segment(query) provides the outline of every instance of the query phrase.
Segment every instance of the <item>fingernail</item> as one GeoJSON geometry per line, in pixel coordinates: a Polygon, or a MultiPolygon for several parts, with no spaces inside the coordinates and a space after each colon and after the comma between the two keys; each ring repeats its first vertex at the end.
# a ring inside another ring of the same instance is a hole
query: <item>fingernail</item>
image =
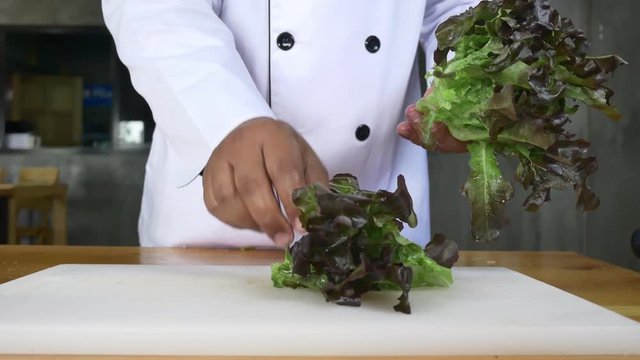
{"type": "Polygon", "coordinates": [[[279,233],[275,235],[274,240],[276,243],[277,244],[281,246],[285,246],[288,245],[291,239],[291,237],[286,233],[279,233]]]}
{"type": "Polygon", "coordinates": [[[414,105],[411,105],[407,106],[405,110],[405,114],[407,114],[413,110],[414,109],[414,105]]]}
{"type": "Polygon", "coordinates": [[[303,227],[301,222],[299,218],[296,218],[294,222],[294,227],[296,232],[301,233],[306,233],[306,231],[303,227]]]}

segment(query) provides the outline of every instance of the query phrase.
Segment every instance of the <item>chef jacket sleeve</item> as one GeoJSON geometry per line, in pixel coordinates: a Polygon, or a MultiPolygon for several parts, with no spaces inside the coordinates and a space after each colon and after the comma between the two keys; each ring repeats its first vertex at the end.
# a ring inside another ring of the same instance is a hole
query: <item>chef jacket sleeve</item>
{"type": "Polygon", "coordinates": [[[274,117],[272,111],[254,83],[235,46],[232,33],[219,18],[214,10],[214,0],[102,0],[103,14],[106,25],[114,39],[119,57],[129,69],[133,86],[146,100],[152,110],[157,129],[167,140],[170,149],[178,159],[173,185],[178,186],[186,185],[198,175],[205,165],[213,150],[233,129],[246,120],[261,116],[274,117]]]}
{"type": "MultiPolygon", "coordinates": [[[[450,17],[462,13],[468,9],[478,4],[481,0],[427,0],[425,12],[423,20],[421,35],[421,44],[426,56],[426,67],[427,71],[431,70],[433,66],[433,54],[437,47],[437,41],[435,37],[436,28],[450,17]]],[[[450,52],[449,57],[453,56],[450,52]]]]}

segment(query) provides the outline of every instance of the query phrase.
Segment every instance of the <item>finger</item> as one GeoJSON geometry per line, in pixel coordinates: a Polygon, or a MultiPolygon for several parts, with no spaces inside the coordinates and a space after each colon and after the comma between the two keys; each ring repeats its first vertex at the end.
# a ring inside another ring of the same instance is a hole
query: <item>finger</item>
{"type": "Polygon", "coordinates": [[[328,172],[325,166],[312,149],[309,146],[303,154],[303,159],[305,166],[305,179],[307,184],[315,184],[328,185],[329,181],[329,177],[328,172]]]}
{"type": "Polygon", "coordinates": [[[405,121],[401,122],[397,127],[398,134],[405,138],[409,140],[413,143],[417,145],[422,145],[422,131],[421,124],[422,114],[416,110],[415,104],[410,104],[405,110],[405,121]]]}
{"type": "Polygon", "coordinates": [[[287,131],[279,134],[264,145],[264,151],[266,171],[282,202],[283,207],[289,221],[290,226],[293,226],[295,219],[299,216],[299,211],[293,203],[292,196],[294,190],[305,185],[304,165],[302,157],[302,150],[299,146],[294,134],[287,131]]]}
{"type": "Polygon", "coordinates": [[[281,212],[278,202],[273,191],[273,188],[266,172],[262,148],[258,151],[245,158],[243,162],[238,162],[234,168],[234,181],[241,198],[253,219],[257,224],[260,230],[268,235],[277,244],[281,246],[286,246],[291,240],[293,235],[289,224],[281,212]]]}
{"type": "Polygon", "coordinates": [[[407,121],[402,121],[404,122],[399,123],[396,129],[397,133],[404,138],[408,140],[417,145],[422,145],[421,142],[419,135],[414,131],[414,129],[411,124],[407,121]]]}
{"type": "Polygon", "coordinates": [[[252,217],[239,195],[235,185],[233,169],[227,161],[219,160],[214,157],[207,166],[203,174],[203,193],[205,204],[209,212],[223,222],[233,227],[245,229],[259,230],[259,227],[252,217]]]}
{"type": "Polygon", "coordinates": [[[428,88],[427,89],[425,92],[424,97],[428,97],[434,90],[434,86],[433,85],[428,88]]]}
{"type": "Polygon", "coordinates": [[[405,117],[408,117],[411,112],[417,111],[415,104],[409,104],[405,109],[405,117]]]}
{"type": "Polygon", "coordinates": [[[298,136],[297,139],[299,145],[302,149],[302,156],[304,168],[305,180],[305,184],[315,184],[328,185],[329,181],[329,177],[326,168],[313,149],[302,136],[298,136]]]}
{"type": "Polygon", "coordinates": [[[452,136],[447,126],[441,123],[436,122],[432,128],[431,133],[432,133],[432,137],[437,145],[437,150],[441,152],[458,153],[462,153],[467,151],[467,147],[465,143],[460,141],[452,136]]]}
{"type": "Polygon", "coordinates": [[[417,137],[421,140],[422,138],[422,128],[421,123],[422,117],[423,115],[416,110],[415,106],[413,106],[408,109],[406,117],[407,117],[407,121],[411,126],[412,130],[417,137]]]}

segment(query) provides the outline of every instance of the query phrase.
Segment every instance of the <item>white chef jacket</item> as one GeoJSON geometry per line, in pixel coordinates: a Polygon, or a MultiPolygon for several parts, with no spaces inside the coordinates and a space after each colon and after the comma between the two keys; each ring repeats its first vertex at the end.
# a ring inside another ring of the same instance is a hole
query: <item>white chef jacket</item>
{"type": "Polygon", "coordinates": [[[273,247],[272,241],[263,233],[232,228],[209,214],[204,204],[200,173],[213,150],[230,131],[248,119],[264,116],[287,121],[305,138],[326,166],[330,177],[337,173],[351,173],[357,177],[362,188],[395,190],[397,174],[404,174],[418,218],[418,226],[413,229],[405,227],[402,234],[422,246],[430,240],[429,187],[426,151],[397,135],[395,128],[404,118],[404,109],[421,97],[416,48],[421,44],[427,55],[427,68],[431,67],[431,56],[436,46],[434,31],[438,24],[450,16],[463,12],[478,1],[465,0],[102,0],[105,22],[114,39],[119,57],[130,71],[132,83],[151,108],[156,126],[147,165],[139,222],[140,246],[189,247],[273,247]]]}

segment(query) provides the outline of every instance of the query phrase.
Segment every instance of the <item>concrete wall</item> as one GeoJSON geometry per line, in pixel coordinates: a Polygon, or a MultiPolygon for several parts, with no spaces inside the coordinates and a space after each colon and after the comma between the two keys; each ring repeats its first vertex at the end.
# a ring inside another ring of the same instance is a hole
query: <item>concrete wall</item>
{"type": "Polygon", "coordinates": [[[124,150],[115,152],[98,150],[62,149],[59,150],[38,150],[27,152],[20,151],[0,153],[0,166],[9,170],[9,179],[16,179],[20,167],[29,166],[56,166],[60,168],[60,180],[69,185],[68,202],[68,242],[74,245],[101,245],[116,246],[125,245],[138,246],[137,226],[147,150],[124,150]]]}
{"type": "Polygon", "coordinates": [[[594,179],[594,188],[599,191],[604,201],[598,213],[587,215],[585,252],[607,259],[615,259],[623,264],[634,264],[636,269],[640,269],[640,261],[632,259],[631,255],[621,256],[629,247],[629,238],[633,229],[640,228],[640,86],[640,49],[637,44],[637,36],[640,32],[640,26],[636,16],[640,11],[640,2],[632,0],[604,1],[591,1],[590,25],[590,34],[593,39],[593,52],[601,54],[617,52],[631,64],[613,79],[611,86],[616,92],[614,99],[625,117],[618,123],[614,124],[599,113],[591,110],[589,118],[589,134],[594,148],[601,154],[600,175],[594,179]]]}
{"type": "Polygon", "coordinates": [[[101,11],[100,0],[0,0],[0,25],[38,25],[83,26],[98,26],[104,24],[101,11]]]}
{"type": "MultiPolygon", "coordinates": [[[[432,188],[432,205],[434,231],[439,231],[460,242],[465,249],[497,249],[566,250],[577,251],[627,267],[640,269],[640,261],[631,254],[630,239],[633,230],[640,227],[640,94],[640,89],[637,85],[640,80],[640,50],[633,39],[633,34],[638,34],[640,27],[634,15],[640,10],[640,2],[629,0],[610,1],[558,0],[551,2],[562,15],[572,18],[575,24],[586,32],[592,44],[592,55],[617,53],[632,64],[619,70],[609,84],[616,92],[613,101],[624,116],[617,124],[596,112],[583,107],[573,118],[573,128],[578,136],[587,138],[592,144],[592,152],[599,160],[599,170],[591,179],[592,186],[601,199],[601,205],[595,212],[584,214],[575,210],[575,196],[571,190],[552,193],[552,202],[545,204],[536,214],[528,213],[520,206],[525,196],[523,188],[516,186],[516,196],[510,203],[507,215],[510,221],[499,241],[489,244],[477,244],[470,240],[469,229],[469,210],[465,199],[460,196],[460,189],[468,174],[467,155],[432,155],[430,165],[432,188]]],[[[511,179],[515,164],[503,161],[505,172],[511,179]]]]}

